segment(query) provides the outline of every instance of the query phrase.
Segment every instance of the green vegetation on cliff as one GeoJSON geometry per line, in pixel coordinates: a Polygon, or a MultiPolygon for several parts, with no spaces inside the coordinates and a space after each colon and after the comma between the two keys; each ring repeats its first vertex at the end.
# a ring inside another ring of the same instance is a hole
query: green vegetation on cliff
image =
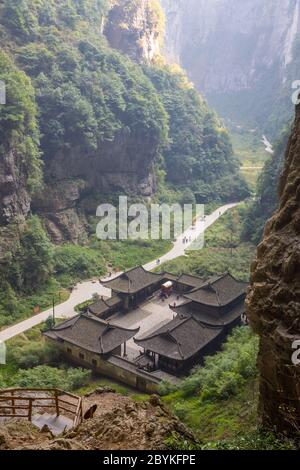
{"type": "MultiPolygon", "coordinates": [[[[107,180],[115,182],[115,172],[120,174],[113,190],[124,193],[137,190],[140,179],[150,195],[155,188],[155,182],[146,182],[156,167],[160,189],[178,196],[182,202],[191,202],[196,197],[200,202],[241,199],[249,192],[239,173],[228,136],[206,104],[190,85],[182,73],[162,65],[153,67],[137,65],[124,54],[110,48],[103,33],[103,25],[109,4],[103,0],[4,0],[0,6],[0,39],[4,52],[0,53],[0,79],[7,83],[8,104],[0,107],[0,133],[4,141],[0,148],[0,194],[5,193],[1,203],[0,226],[1,267],[0,326],[14,322],[30,314],[34,306],[48,307],[62,286],[67,286],[80,279],[102,275],[109,264],[124,269],[160,256],[170,245],[164,242],[98,243],[92,239],[87,247],[74,247],[67,245],[57,249],[52,246],[44,229],[55,226],[51,233],[65,234],[64,222],[69,223],[68,232],[76,231],[77,210],[81,211],[83,231],[87,226],[92,207],[85,208],[82,202],[102,190],[101,185],[107,184],[106,192],[111,191],[107,180]],[[16,156],[9,175],[3,175],[2,164],[10,151],[16,156]],[[10,244],[2,239],[2,221],[10,244]],[[16,186],[6,184],[15,174],[16,186]],[[65,198],[64,185],[66,181],[71,184],[65,198]],[[164,173],[171,189],[166,188],[164,173]],[[40,189],[38,196],[34,195],[36,188],[40,189]],[[133,176],[131,185],[126,183],[133,176]]],[[[160,10],[153,1],[153,18],[148,21],[161,23],[160,10]]]]}
{"type": "Polygon", "coordinates": [[[169,391],[166,384],[161,387],[164,395],[164,400],[181,420],[189,426],[196,434],[203,446],[218,440],[235,438],[247,426],[248,432],[255,431],[257,427],[257,393],[256,378],[257,374],[256,361],[258,346],[258,339],[253,335],[248,327],[236,328],[229,338],[222,351],[213,356],[206,358],[204,366],[195,369],[176,389],[169,391]]]}
{"type": "Polygon", "coordinates": [[[195,194],[198,201],[202,203],[219,200],[224,201],[242,200],[249,195],[249,188],[239,173],[239,162],[234,159],[232,146],[227,132],[222,126],[216,115],[210,111],[206,103],[189,82],[184,73],[178,67],[158,66],[145,68],[145,72],[150,78],[156,89],[169,116],[169,139],[167,147],[164,152],[167,181],[178,187],[189,187],[195,194]]]}
{"type": "Polygon", "coordinates": [[[242,235],[243,239],[249,240],[257,245],[261,239],[266,221],[269,219],[274,212],[278,204],[278,200],[279,178],[283,168],[284,157],[290,131],[290,126],[287,126],[275,146],[274,153],[265,164],[263,171],[258,180],[257,187],[257,192],[255,201],[251,203],[245,215],[244,226],[242,235]]]}
{"type": "MultiPolygon", "coordinates": [[[[136,153],[140,151],[139,142],[144,139],[150,147],[143,157],[148,160],[139,163],[146,168],[163,154],[168,181],[185,186],[189,183],[202,201],[221,199],[240,199],[249,194],[248,189],[239,174],[238,163],[234,160],[229,137],[207,105],[190,85],[182,73],[164,66],[142,67],[134,63],[125,56],[109,48],[101,31],[106,9],[106,1],[63,1],[5,0],[0,10],[0,37],[8,51],[20,68],[33,80],[39,112],[39,126],[42,137],[41,148],[45,162],[46,179],[62,174],[63,170],[53,172],[50,162],[57,154],[62,153],[66,162],[73,151],[81,158],[91,154],[101,160],[109,147],[121,133],[126,142],[130,139],[129,157],[136,163],[136,153]]],[[[160,10],[154,1],[151,7],[155,22],[161,22],[160,10]]],[[[125,11],[136,8],[135,2],[129,1],[125,11]]]]}
{"type": "Polygon", "coordinates": [[[133,133],[138,129],[143,133],[151,133],[154,142],[159,143],[167,131],[165,113],[153,87],[144,75],[141,68],[122,55],[108,48],[101,34],[101,23],[104,11],[104,1],[58,1],[10,0],[5,2],[0,20],[2,34],[9,45],[13,44],[13,53],[19,65],[33,80],[40,112],[39,122],[42,135],[42,149],[44,156],[49,158],[64,149],[80,147],[83,152],[101,150],[101,142],[113,140],[118,132],[125,127],[133,133]]]}
{"type": "Polygon", "coordinates": [[[34,89],[28,76],[22,71],[16,67],[9,55],[0,50],[0,80],[6,85],[6,104],[0,107],[0,162],[6,157],[8,153],[12,152],[16,161],[21,161],[20,178],[25,179],[27,184],[27,188],[32,192],[41,182],[41,168],[39,148],[39,132],[37,118],[37,107],[35,101],[34,89]]]}

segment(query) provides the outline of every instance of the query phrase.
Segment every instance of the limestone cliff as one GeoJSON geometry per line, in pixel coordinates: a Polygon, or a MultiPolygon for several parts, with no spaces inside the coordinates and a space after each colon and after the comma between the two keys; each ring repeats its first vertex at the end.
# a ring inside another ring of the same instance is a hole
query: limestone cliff
{"type": "Polygon", "coordinates": [[[266,225],[263,242],[258,247],[257,258],[252,267],[251,286],[247,301],[248,316],[254,329],[260,336],[260,348],[258,362],[260,374],[260,412],[264,423],[276,427],[279,431],[300,432],[300,365],[296,366],[292,361],[293,350],[292,346],[294,341],[300,339],[300,186],[300,107],[297,108],[294,126],[287,149],[285,166],[280,185],[280,204],[279,208],[271,220],[266,225]]]}
{"type": "Polygon", "coordinates": [[[160,5],[159,0],[115,0],[109,13],[105,28],[105,33],[111,46],[112,47],[128,55],[134,60],[140,63],[144,62],[151,63],[160,52],[160,47],[164,29],[164,16],[160,5]]]}
{"type": "Polygon", "coordinates": [[[179,61],[199,90],[205,94],[210,104],[225,116],[236,119],[248,117],[265,125],[270,116],[273,106],[275,111],[279,93],[286,87],[285,114],[292,113],[291,96],[291,81],[297,78],[290,76],[290,69],[293,61],[298,59],[294,49],[298,40],[300,29],[300,4],[299,0],[235,0],[161,0],[166,16],[166,53],[170,61],[179,61]]]}
{"type": "MultiPolygon", "coordinates": [[[[85,240],[87,223],[80,203],[91,193],[95,196],[116,193],[151,197],[156,189],[154,166],[166,141],[167,127],[167,115],[149,79],[144,75],[142,67],[109,47],[103,32],[105,23],[107,33],[113,43],[116,38],[115,33],[125,30],[128,41],[122,36],[122,50],[137,59],[151,62],[158,50],[159,36],[162,26],[162,11],[156,0],[116,2],[107,19],[106,1],[89,2],[83,7],[77,2],[54,0],[48,17],[48,0],[28,0],[12,3],[6,0],[0,10],[0,33],[4,48],[10,51],[9,57],[0,52],[0,80],[7,84],[7,103],[0,106],[0,226],[25,218],[32,211],[42,217],[54,242],[71,241],[76,243],[85,240]],[[45,186],[36,194],[37,180],[45,186]]],[[[97,203],[103,202],[99,196],[97,203]]]]}
{"type": "Polygon", "coordinates": [[[83,148],[62,149],[46,161],[45,170],[46,187],[33,198],[32,209],[42,217],[52,240],[56,243],[67,241],[78,243],[85,241],[88,227],[85,215],[95,215],[97,206],[102,202],[101,198],[97,200],[97,204],[87,207],[83,204],[86,196],[92,194],[110,194],[114,192],[118,194],[141,195],[145,197],[152,196],[156,189],[156,183],[152,164],[156,160],[157,144],[155,136],[150,132],[146,136],[141,132],[130,132],[125,130],[119,132],[113,141],[105,141],[100,143],[97,151],[88,152],[83,159],[83,148]]]}
{"type": "Polygon", "coordinates": [[[0,224],[5,225],[17,218],[25,218],[28,214],[30,210],[30,197],[27,185],[27,174],[26,165],[22,164],[19,157],[13,148],[6,148],[1,155],[0,162],[0,224]]]}

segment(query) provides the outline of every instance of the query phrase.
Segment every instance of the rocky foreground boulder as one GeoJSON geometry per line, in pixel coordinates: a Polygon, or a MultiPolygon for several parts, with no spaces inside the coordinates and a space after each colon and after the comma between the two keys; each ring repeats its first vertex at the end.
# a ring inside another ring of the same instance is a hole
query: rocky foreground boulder
{"type": "Polygon", "coordinates": [[[11,421],[2,426],[0,430],[0,450],[86,450],[163,450],[168,448],[167,440],[172,437],[195,444],[195,439],[192,433],[174,416],[170,413],[157,396],[153,396],[147,401],[135,401],[128,397],[122,396],[111,391],[100,390],[84,398],[84,403],[86,407],[96,403],[98,407],[94,418],[83,422],[77,429],[55,438],[46,429],[42,433],[25,421],[11,421]]]}
{"type": "Polygon", "coordinates": [[[248,316],[252,326],[260,337],[260,347],[258,361],[260,376],[260,412],[263,424],[276,428],[277,430],[294,434],[300,432],[300,365],[297,364],[296,341],[300,340],[300,105],[296,111],[296,117],[286,154],[285,168],[280,181],[280,203],[276,213],[266,226],[263,239],[257,250],[257,258],[253,264],[251,278],[251,289],[248,296],[247,303],[248,316]]]}

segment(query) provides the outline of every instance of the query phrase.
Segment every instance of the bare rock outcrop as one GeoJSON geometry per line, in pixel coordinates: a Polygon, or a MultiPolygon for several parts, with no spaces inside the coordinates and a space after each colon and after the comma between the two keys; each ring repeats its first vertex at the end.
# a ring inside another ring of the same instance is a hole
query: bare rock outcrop
{"type": "Polygon", "coordinates": [[[300,365],[293,364],[292,357],[294,352],[293,345],[295,341],[300,340],[300,106],[298,106],[294,125],[287,149],[285,167],[280,183],[280,204],[278,210],[266,226],[263,241],[258,247],[257,258],[252,267],[251,286],[247,301],[248,314],[252,327],[260,336],[260,347],[258,361],[260,376],[260,412],[264,424],[274,427],[278,430],[294,433],[300,431],[300,365]]]}
{"type": "Polygon", "coordinates": [[[41,433],[27,423],[12,421],[2,426],[0,434],[0,450],[12,449],[17,450],[31,449],[42,450],[162,450],[167,449],[167,438],[174,436],[188,442],[195,443],[195,436],[164,406],[159,397],[153,396],[146,402],[135,401],[129,397],[123,396],[108,390],[103,389],[88,395],[84,400],[84,405],[88,407],[92,404],[97,404],[97,410],[94,418],[83,422],[78,428],[56,438],[51,437],[48,433],[41,433]]]}
{"type": "Polygon", "coordinates": [[[51,239],[55,243],[61,243],[65,241],[70,241],[74,243],[85,243],[87,236],[87,222],[84,213],[80,210],[79,205],[82,192],[85,188],[85,181],[75,178],[73,179],[66,179],[56,182],[52,182],[45,185],[41,191],[37,193],[33,199],[32,204],[33,210],[41,216],[43,220],[48,233],[51,239]]]}
{"type": "Polygon", "coordinates": [[[27,187],[27,175],[26,166],[19,160],[21,160],[13,148],[8,148],[3,151],[0,156],[0,225],[6,225],[17,218],[25,218],[28,214],[30,210],[30,196],[27,187]]]}
{"type": "Polygon", "coordinates": [[[161,39],[164,27],[164,16],[158,0],[141,0],[137,2],[134,0],[115,0],[112,8],[109,13],[108,20],[104,31],[112,48],[123,52],[139,63],[147,62],[151,63],[160,52],[161,39]]]}

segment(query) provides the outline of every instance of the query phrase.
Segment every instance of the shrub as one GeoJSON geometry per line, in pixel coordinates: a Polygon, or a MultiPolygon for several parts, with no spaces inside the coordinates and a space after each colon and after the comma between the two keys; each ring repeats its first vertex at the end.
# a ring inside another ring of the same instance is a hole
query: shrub
{"type": "Polygon", "coordinates": [[[233,334],[229,338],[222,351],[205,359],[204,367],[197,367],[188,378],[183,381],[180,387],[185,396],[189,396],[199,394],[201,401],[229,398],[228,397],[237,393],[239,389],[246,379],[256,376],[256,360],[258,344],[257,337],[252,334],[250,328],[246,327],[242,327],[234,330],[233,334]]]}
{"type": "Polygon", "coordinates": [[[214,443],[210,443],[204,446],[203,450],[213,449],[216,450],[255,450],[263,450],[267,451],[274,450],[296,450],[296,444],[282,436],[277,436],[270,432],[262,431],[258,430],[258,431],[250,433],[245,433],[231,440],[218,441],[214,443]]]}
{"type": "Polygon", "coordinates": [[[22,343],[18,344],[13,347],[9,345],[8,352],[8,362],[21,368],[28,369],[35,367],[42,364],[49,364],[54,365],[58,363],[60,358],[60,354],[58,350],[50,344],[46,344],[40,341],[41,342],[30,342],[27,344],[22,343]]]}
{"type": "Polygon", "coordinates": [[[167,395],[176,391],[178,387],[179,386],[177,386],[166,381],[162,381],[160,384],[159,389],[159,394],[163,396],[167,395]]]}
{"type": "Polygon", "coordinates": [[[81,369],[69,369],[67,370],[55,368],[47,366],[39,366],[29,370],[22,370],[17,373],[14,379],[14,386],[25,388],[59,388],[68,391],[72,391],[87,384],[90,378],[91,372],[81,369]]]}

